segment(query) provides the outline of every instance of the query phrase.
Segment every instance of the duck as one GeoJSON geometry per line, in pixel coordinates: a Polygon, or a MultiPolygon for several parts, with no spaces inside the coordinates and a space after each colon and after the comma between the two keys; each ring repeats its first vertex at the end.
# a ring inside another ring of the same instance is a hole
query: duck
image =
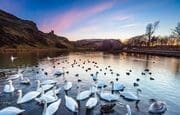
{"type": "Polygon", "coordinates": [[[65,105],[68,109],[69,110],[73,112],[78,112],[78,104],[76,100],[69,96],[65,95],[65,105]]]}
{"type": "Polygon", "coordinates": [[[46,91],[50,89],[55,85],[51,84],[48,84],[42,85],[40,81],[38,79],[37,82],[37,87],[36,91],[42,92],[41,91],[43,90],[41,89],[42,87],[44,91],[46,91]]]}
{"type": "Polygon", "coordinates": [[[85,106],[87,109],[91,109],[97,105],[98,101],[98,99],[96,94],[95,92],[94,97],[90,97],[87,101],[85,105],[85,106]]]}
{"type": "Polygon", "coordinates": [[[41,94],[40,93],[39,91],[31,91],[27,93],[23,96],[22,95],[22,90],[19,90],[17,91],[19,95],[17,100],[17,104],[20,104],[31,101],[32,100],[41,94]]]}
{"type": "Polygon", "coordinates": [[[69,81],[65,80],[64,90],[67,91],[71,89],[72,87],[72,82],[67,82],[69,81]]]}
{"type": "Polygon", "coordinates": [[[152,100],[151,106],[150,104],[148,111],[151,112],[149,113],[158,114],[165,113],[167,110],[166,103],[162,101],[160,101],[152,100]]]}
{"type": "Polygon", "coordinates": [[[20,109],[16,107],[12,106],[10,106],[5,108],[4,108],[0,110],[0,115],[17,115],[22,113],[26,110],[23,109],[20,109]]]}
{"type": "Polygon", "coordinates": [[[115,91],[120,91],[124,90],[125,86],[122,84],[118,82],[118,78],[116,78],[116,82],[112,81],[110,82],[112,85],[112,90],[115,91]]]}
{"type": "Polygon", "coordinates": [[[35,98],[36,101],[40,103],[44,100],[47,102],[45,103],[50,103],[55,102],[58,98],[55,92],[55,87],[53,87],[53,95],[44,94],[44,91],[42,87],[42,89],[41,96],[39,98],[35,98]]]}
{"type": "Polygon", "coordinates": [[[58,109],[61,103],[61,99],[58,99],[58,100],[52,103],[47,107],[47,102],[44,100],[43,99],[44,107],[42,115],[53,115],[58,109]]]}
{"type": "Polygon", "coordinates": [[[104,92],[103,88],[104,89],[103,87],[102,87],[99,95],[101,99],[102,99],[109,102],[113,101],[117,101],[118,100],[118,96],[113,94],[109,92],[104,92]]]}
{"type": "Polygon", "coordinates": [[[4,87],[4,92],[6,93],[10,93],[14,92],[15,89],[12,83],[12,80],[8,80],[8,85],[7,83],[4,87]]]}
{"type": "Polygon", "coordinates": [[[140,100],[139,97],[139,92],[141,92],[141,89],[137,89],[136,94],[135,94],[131,92],[126,92],[128,91],[123,92],[119,91],[120,95],[124,98],[132,101],[139,101],[140,100]]]}

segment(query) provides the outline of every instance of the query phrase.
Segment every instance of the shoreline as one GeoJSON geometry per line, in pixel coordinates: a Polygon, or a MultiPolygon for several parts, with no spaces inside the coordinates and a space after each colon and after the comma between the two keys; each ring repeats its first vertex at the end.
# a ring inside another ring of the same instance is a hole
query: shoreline
{"type": "MultiPolygon", "coordinates": [[[[142,48],[137,48],[133,49],[134,48],[130,49],[124,49],[120,50],[108,51],[100,51],[102,52],[115,53],[119,53],[123,52],[128,53],[134,53],[143,54],[154,55],[158,56],[173,57],[178,57],[179,59],[180,55],[180,50],[168,50],[152,49],[148,48],[150,49],[142,48]]],[[[58,51],[67,52],[85,52],[83,51],[97,52],[97,50],[87,49],[78,49],[80,48],[76,49],[77,48],[73,49],[65,49],[51,48],[47,48],[37,49],[31,48],[33,49],[0,49],[0,52],[1,54],[6,53],[26,53],[41,52],[45,52],[50,51],[54,52],[58,51]]],[[[99,53],[99,50],[98,51],[99,53]]]]}

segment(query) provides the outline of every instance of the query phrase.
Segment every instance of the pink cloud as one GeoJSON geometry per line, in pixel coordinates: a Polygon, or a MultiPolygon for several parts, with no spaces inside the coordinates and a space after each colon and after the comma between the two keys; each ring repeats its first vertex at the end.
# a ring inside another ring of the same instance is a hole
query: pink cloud
{"type": "Polygon", "coordinates": [[[104,11],[111,8],[114,4],[116,2],[112,1],[114,2],[107,2],[103,3],[90,7],[89,7],[85,9],[77,9],[75,8],[70,10],[70,11],[63,13],[65,14],[60,14],[56,16],[51,20],[45,24],[43,24],[41,25],[41,29],[46,32],[50,31],[52,29],[56,32],[62,32],[68,29],[78,22],[79,22],[89,17],[104,11]]]}

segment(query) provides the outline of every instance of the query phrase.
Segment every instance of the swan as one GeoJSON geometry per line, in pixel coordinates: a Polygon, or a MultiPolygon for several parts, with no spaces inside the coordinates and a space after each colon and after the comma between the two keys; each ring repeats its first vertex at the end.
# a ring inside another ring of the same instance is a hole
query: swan
{"type": "Polygon", "coordinates": [[[11,56],[10,58],[13,63],[16,58],[17,60],[17,57],[11,56]]]}
{"type": "Polygon", "coordinates": [[[20,83],[23,84],[30,84],[30,80],[26,77],[24,79],[22,72],[20,75],[20,83]]]}
{"type": "Polygon", "coordinates": [[[22,90],[18,90],[19,96],[17,100],[17,104],[19,104],[27,102],[32,100],[41,94],[39,93],[41,92],[35,91],[31,91],[27,93],[22,97],[22,90]]]}
{"type": "Polygon", "coordinates": [[[118,100],[118,96],[113,94],[109,92],[104,92],[103,89],[105,88],[102,87],[99,95],[101,99],[102,99],[106,101],[110,101],[109,102],[118,100]]]}
{"type": "Polygon", "coordinates": [[[86,90],[84,91],[83,91],[79,93],[78,94],[76,98],[76,99],[80,101],[81,100],[83,100],[89,98],[91,94],[92,94],[90,90],[86,90]]]}
{"type": "Polygon", "coordinates": [[[98,89],[99,88],[106,87],[108,85],[103,81],[98,81],[97,84],[98,89]]]}
{"type": "Polygon", "coordinates": [[[78,105],[77,101],[73,99],[73,98],[66,95],[65,96],[65,106],[70,110],[73,112],[78,112],[78,105]]]}
{"type": "Polygon", "coordinates": [[[55,70],[53,73],[54,76],[60,76],[64,74],[65,74],[64,67],[61,72],[61,70],[55,70]]]}
{"type": "Polygon", "coordinates": [[[56,84],[58,82],[54,80],[45,80],[40,83],[43,85],[44,85],[47,84],[45,85],[50,84],[56,84]]]}
{"type": "Polygon", "coordinates": [[[72,82],[67,82],[69,81],[65,80],[64,90],[67,91],[71,89],[72,87],[72,82]]]}
{"type": "Polygon", "coordinates": [[[51,103],[47,108],[47,102],[45,100],[43,101],[44,105],[44,109],[42,115],[53,115],[58,109],[61,102],[61,99],[56,100],[58,101],[51,103]]]}
{"type": "Polygon", "coordinates": [[[112,81],[110,82],[112,85],[112,90],[115,91],[120,91],[124,90],[125,86],[122,84],[118,82],[118,78],[117,77],[116,82],[112,81]]]}
{"type": "Polygon", "coordinates": [[[158,101],[154,100],[154,101],[150,106],[148,111],[151,113],[159,114],[163,113],[167,110],[166,103],[161,101],[158,101]]]}
{"type": "Polygon", "coordinates": [[[11,80],[18,79],[21,75],[22,77],[22,70],[21,72],[19,68],[17,74],[13,75],[9,78],[6,80],[11,80]]]}
{"type": "Polygon", "coordinates": [[[12,80],[8,80],[8,84],[5,85],[4,90],[5,93],[9,93],[14,92],[15,89],[12,83],[12,80]]]}
{"type": "Polygon", "coordinates": [[[43,87],[42,89],[41,96],[39,98],[35,98],[36,101],[40,103],[44,100],[45,101],[47,102],[45,103],[51,103],[57,100],[58,98],[55,92],[55,87],[53,87],[53,95],[49,95],[45,94],[44,93],[43,87]]]}
{"type": "Polygon", "coordinates": [[[41,85],[41,83],[38,79],[37,82],[37,87],[36,91],[42,92],[41,91],[43,90],[41,89],[42,87],[44,91],[46,91],[52,88],[54,85],[50,84],[45,85],[41,85]]]}
{"type": "Polygon", "coordinates": [[[95,75],[93,73],[92,76],[93,81],[97,81],[97,76],[98,78],[97,74],[98,75],[97,71],[95,75]]]}
{"type": "Polygon", "coordinates": [[[85,105],[87,109],[91,109],[96,106],[98,102],[98,97],[97,99],[96,92],[94,95],[96,96],[89,98],[85,105]]]}
{"type": "Polygon", "coordinates": [[[51,60],[51,59],[48,55],[47,58],[48,61],[51,60]]]}
{"type": "Polygon", "coordinates": [[[133,101],[139,101],[140,100],[139,97],[139,92],[141,92],[140,88],[139,90],[138,88],[136,92],[138,93],[136,94],[135,94],[131,92],[123,92],[119,91],[120,95],[124,97],[123,98],[133,101]]]}
{"type": "MultiPolygon", "coordinates": [[[[48,91],[44,94],[49,95],[53,95],[54,94],[53,90],[49,90],[51,91],[48,91]]],[[[59,88],[55,89],[55,94],[58,95],[61,89],[62,88],[59,88]]]]}
{"type": "Polygon", "coordinates": [[[15,115],[23,113],[25,110],[17,108],[17,107],[10,106],[5,108],[4,108],[0,110],[0,115],[15,115]]]}

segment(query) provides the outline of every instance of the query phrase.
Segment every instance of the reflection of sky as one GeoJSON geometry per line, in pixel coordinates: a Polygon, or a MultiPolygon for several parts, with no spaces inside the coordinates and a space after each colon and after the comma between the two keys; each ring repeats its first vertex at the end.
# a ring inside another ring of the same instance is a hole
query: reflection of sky
{"type": "Polygon", "coordinates": [[[56,34],[66,36],[72,40],[90,38],[119,38],[124,39],[136,35],[144,33],[146,24],[153,21],[160,20],[160,25],[157,34],[167,35],[170,34],[170,29],[174,27],[179,19],[180,15],[178,11],[180,11],[180,0],[163,0],[163,2],[157,2],[157,0],[152,0],[148,1],[140,0],[137,1],[133,0],[44,0],[46,1],[38,0],[0,0],[0,8],[13,14],[25,19],[29,19],[35,21],[40,29],[45,32],[48,32],[53,29],[56,34]]]}

